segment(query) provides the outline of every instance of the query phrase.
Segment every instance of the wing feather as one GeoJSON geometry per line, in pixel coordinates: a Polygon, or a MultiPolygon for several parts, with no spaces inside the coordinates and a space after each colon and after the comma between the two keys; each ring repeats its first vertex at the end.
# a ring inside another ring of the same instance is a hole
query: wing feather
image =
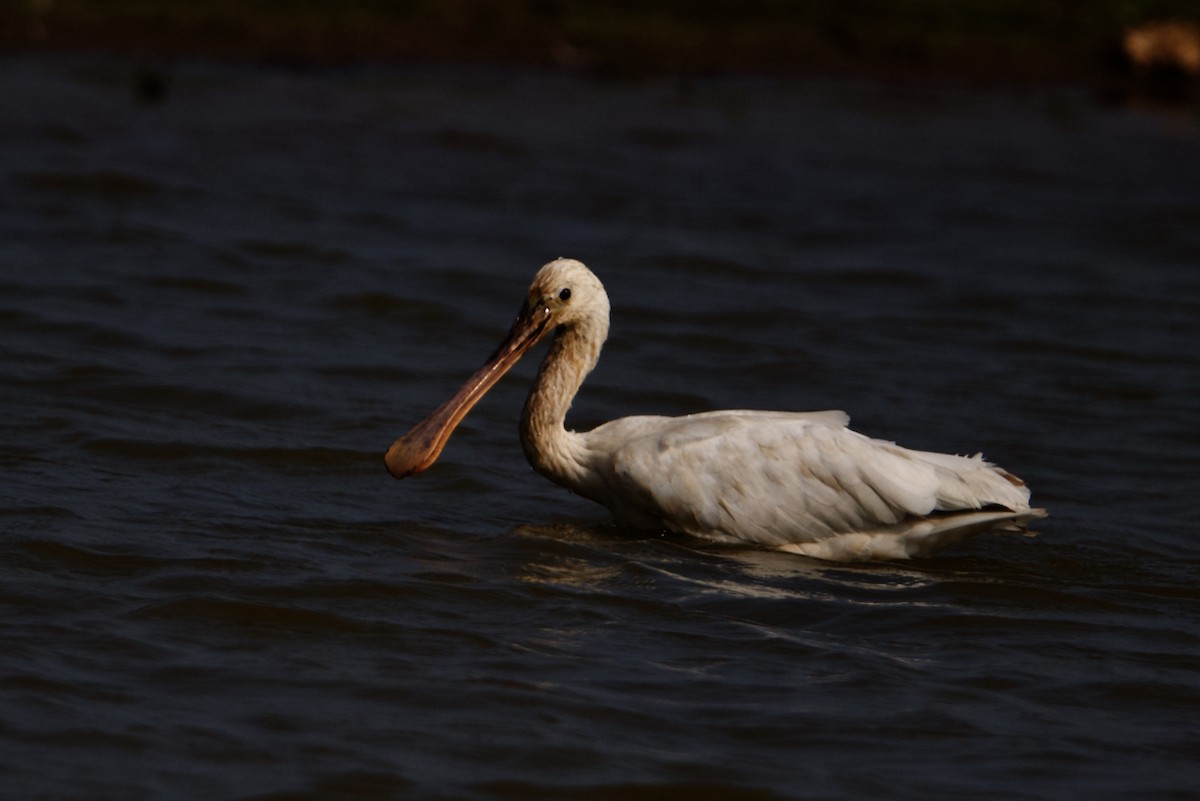
{"type": "Polygon", "coordinates": [[[1014,485],[982,458],[928,454],[864,436],[846,428],[847,417],[841,412],[799,413],[729,411],[674,418],[629,418],[622,443],[608,452],[600,471],[606,486],[606,502],[619,522],[637,526],[655,525],[698,536],[777,546],[792,543],[813,542],[840,534],[885,529],[909,518],[927,516],[935,511],[972,510],[996,504],[1015,510],[1027,509],[1028,490],[1014,485]]]}

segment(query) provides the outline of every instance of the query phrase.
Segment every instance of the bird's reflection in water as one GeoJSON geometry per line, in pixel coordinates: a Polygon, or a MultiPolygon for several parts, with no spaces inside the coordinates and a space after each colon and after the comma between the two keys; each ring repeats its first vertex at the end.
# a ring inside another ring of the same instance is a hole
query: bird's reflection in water
{"type": "Polygon", "coordinates": [[[848,566],[774,550],[713,543],[665,532],[656,535],[608,524],[559,523],[547,524],[520,524],[509,531],[512,536],[549,540],[585,550],[558,548],[542,550],[537,558],[529,560],[519,578],[528,582],[575,588],[618,590],[621,586],[653,584],[666,579],[686,585],[694,593],[766,599],[812,599],[828,597],[829,593],[852,589],[887,593],[931,586],[938,582],[937,577],[919,569],[890,563],[848,566]]]}
{"type": "MultiPolygon", "coordinates": [[[[559,547],[552,552],[539,553],[539,558],[526,563],[524,571],[518,575],[519,579],[526,582],[576,588],[598,589],[613,584],[625,570],[625,566],[620,559],[604,559],[572,554],[559,547]]],[[[615,528],[611,526],[555,523],[551,524],[520,524],[511,529],[510,535],[524,538],[553,540],[558,543],[583,546],[603,554],[613,545],[615,528]]]]}

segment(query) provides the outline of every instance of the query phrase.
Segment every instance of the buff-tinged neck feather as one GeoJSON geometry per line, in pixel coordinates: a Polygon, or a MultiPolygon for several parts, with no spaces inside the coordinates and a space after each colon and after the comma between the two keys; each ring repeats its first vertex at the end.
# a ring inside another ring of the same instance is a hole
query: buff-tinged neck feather
{"type": "Polygon", "coordinates": [[[589,495],[586,485],[595,478],[587,466],[587,450],[582,436],[566,429],[565,419],[574,397],[588,374],[596,364],[607,332],[607,313],[601,318],[580,321],[560,329],[539,369],[538,375],[526,401],[520,427],[521,441],[528,461],[539,473],[581,494],[589,495]]]}

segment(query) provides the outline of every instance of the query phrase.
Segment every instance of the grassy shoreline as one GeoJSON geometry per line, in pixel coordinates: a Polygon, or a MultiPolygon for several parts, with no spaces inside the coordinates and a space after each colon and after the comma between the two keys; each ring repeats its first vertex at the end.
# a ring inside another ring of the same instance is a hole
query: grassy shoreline
{"type": "Polygon", "coordinates": [[[602,75],[852,72],[898,77],[927,75],[986,80],[1085,80],[1103,76],[1123,28],[1153,19],[1200,19],[1200,8],[1192,1],[1167,0],[1030,3],[1025,0],[874,0],[807,2],[788,0],[669,0],[651,5],[624,0],[590,3],[579,0],[244,0],[11,0],[0,9],[0,50],[93,50],[134,54],[144,58],[202,57],[306,65],[375,61],[499,63],[570,68],[602,75]]]}

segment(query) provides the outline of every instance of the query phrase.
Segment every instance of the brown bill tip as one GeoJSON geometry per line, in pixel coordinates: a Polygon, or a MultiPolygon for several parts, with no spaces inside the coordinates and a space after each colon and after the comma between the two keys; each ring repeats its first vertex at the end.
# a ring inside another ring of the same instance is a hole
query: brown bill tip
{"type": "Polygon", "coordinates": [[[442,449],[437,445],[435,437],[413,431],[393,443],[387,451],[384,459],[387,470],[394,478],[401,479],[422,472],[433,464],[442,449]]]}

